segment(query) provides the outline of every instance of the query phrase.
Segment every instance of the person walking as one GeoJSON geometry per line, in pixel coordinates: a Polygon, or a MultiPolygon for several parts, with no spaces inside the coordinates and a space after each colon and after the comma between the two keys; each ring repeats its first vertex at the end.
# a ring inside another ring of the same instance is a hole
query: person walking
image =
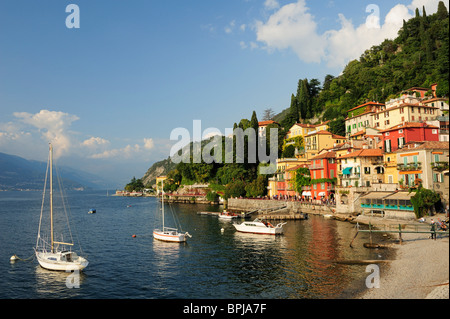
{"type": "Polygon", "coordinates": [[[436,241],[436,224],[432,218],[431,221],[431,230],[430,228],[431,234],[431,239],[435,239],[436,241]]]}

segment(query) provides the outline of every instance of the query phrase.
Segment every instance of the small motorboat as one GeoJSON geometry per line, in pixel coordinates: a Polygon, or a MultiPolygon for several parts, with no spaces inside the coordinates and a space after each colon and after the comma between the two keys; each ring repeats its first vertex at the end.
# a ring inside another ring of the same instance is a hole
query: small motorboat
{"type": "Polygon", "coordinates": [[[274,226],[270,223],[257,218],[253,221],[245,221],[240,224],[233,224],[237,231],[242,232],[260,234],[279,235],[283,234],[283,226],[287,223],[280,223],[274,226]]]}
{"type": "Polygon", "coordinates": [[[236,214],[225,211],[224,211],[218,215],[219,218],[224,219],[230,219],[230,220],[234,218],[237,218],[238,216],[236,214]]]}
{"type": "Polygon", "coordinates": [[[96,213],[96,209],[90,209],[88,213],[88,214],[92,214],[96,213]]]}

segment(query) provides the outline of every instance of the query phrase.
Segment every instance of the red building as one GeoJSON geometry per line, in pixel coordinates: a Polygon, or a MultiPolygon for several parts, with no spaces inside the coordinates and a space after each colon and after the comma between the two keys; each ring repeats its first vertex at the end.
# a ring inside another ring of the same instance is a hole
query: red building
{"type": "Polygon", "coordinates": [[[321,199],[323,197],[327,199],[334,197],[335,189],[334,187],[337,175],[336,152],[327,150],[326,151],[312,158],[311,158],[309,167],[311,176],[311,198],[321,199]]]}
{"type": "Polygon", "coordinates": [[[439,127],[434,126],[423,123],[410,122],[406,122],[381,131],[383,139],[383,151],[388,153],[393,152],[403,147],[406,143],[410,142],[429,141],[439,141],[439,127]]]}

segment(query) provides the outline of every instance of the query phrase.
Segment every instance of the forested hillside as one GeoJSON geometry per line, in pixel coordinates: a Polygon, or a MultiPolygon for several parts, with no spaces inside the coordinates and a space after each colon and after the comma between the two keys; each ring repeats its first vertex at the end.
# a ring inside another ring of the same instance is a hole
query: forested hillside
{"type": "MultiPolygon", "coordinates": [[[[327,75],[322,83],[317,79],[299,79],[297,92],[291,94],[291,103],[290,107],[272,118],[282,126],[278,133],[278,157],[284,156],[282,147],[284,137],[292,125],[297,122],[313,122],[329,120],[330,132],[345,136],[345,118],[347,110],[371,100],[383,102],[412,87],[423,87],[430,88],[431,84],[438,83],[437,96],[448,96],[449,92],[448,78],[449,74],[449,15],[444,3],[440,1],[437,13],[428,16],[424,9],[421,15],[417,9],[415,17],[404,23],[395,40],[388,40],[367,50],[358,60],[350,61],[339,77],[327,75]]],[[[157,175],[168,174],[169,180],[164,186],[169,190],[175,190],[180,184],[199,183],[208,183],[226,185],[225,196],[259,196],[266,193],[267,175],[258,175],[258,167],[262,163],[224,163],[186,163],[174,164],[168,159],[151,166],[144,179],[147,184],[155,179],[157,175]]],[[[242,119],[232,128],[253,128],[258,131],[258,120],[254,110],[251,119],[242,119]]],[[[224,145],[227,137],[222,137],[222,145],[224,145]]],[[[269,108],[264,114],[273,113],[269,108]]],[[[272,128],[273,123],[266,128],[272,128]]]]}
{"type": "Polygon", "coordinates": [[[376,101],[383,102],[411,87],[421,87],[430,88],[431,84],[438,82],[437,95],[441,97],[449,95],[449,17],[448,10],[441,0],[436,14],[427,15],[424,7],[421,15],[418,9],[414,18],[404,22],[403,26],[400,30],[396,39],[388,40],[367,50],[359,59],[349,62],[339,77],[327,75],[322,84],[316,79],[299,79],[297,92],[291,96],[291,107],[275,117],[286,130],[296,122],[310,121],[313,117],[332,121],[330,130],[334,133],[342,135],[345,133],[343,121],[347,110],[369,101],[376,101]]]}

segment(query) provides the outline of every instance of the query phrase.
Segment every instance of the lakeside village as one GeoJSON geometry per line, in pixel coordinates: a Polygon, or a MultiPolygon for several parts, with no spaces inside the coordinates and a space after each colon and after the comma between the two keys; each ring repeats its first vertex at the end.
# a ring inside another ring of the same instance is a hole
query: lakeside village
{"type": "MultiPolygon", "coordinates": [[[[225,202],[229,210],[269,212],[263,218],[272,219],[296,219],[305,209],[335,216],[348,216],[367,215],[399,220],[414,220],[424,215],[445,212],[448,217],[449,194],[449,99],[436,97],[436,83],[429,88],[414,87],[402,92],[399,97],[382,103],[370,102],[348,109],[345,123],[346,137],[333,134],[328,131],[328,121],[317,124],[293,124],[285,138],[285,145],[295,144],[302,140],[302,147],[296,147],[293,158],[277,158],[277,173],[268,179],[267,196],[256,199],[230,198],[225,202]],[[300,175],[309,181],[302,186],[300,175]]],[[[208,185],[189,185],[171,193],[166,193],[168,200],[174,202],[197,203],[223,202],[221,197],[214,199],[207,198],[208,185]]],[[[161,184],[168,176],[158,176],[156,180],[156,195],[162,194],[161,184]]],[[[268,125],[279,124],[273,121],[259,122],[259,134],[265,134],[265,129],[268,125]]],[[[117,191],[117,196],[145,196],[145,193],[136,192],[117,191]]]]}

